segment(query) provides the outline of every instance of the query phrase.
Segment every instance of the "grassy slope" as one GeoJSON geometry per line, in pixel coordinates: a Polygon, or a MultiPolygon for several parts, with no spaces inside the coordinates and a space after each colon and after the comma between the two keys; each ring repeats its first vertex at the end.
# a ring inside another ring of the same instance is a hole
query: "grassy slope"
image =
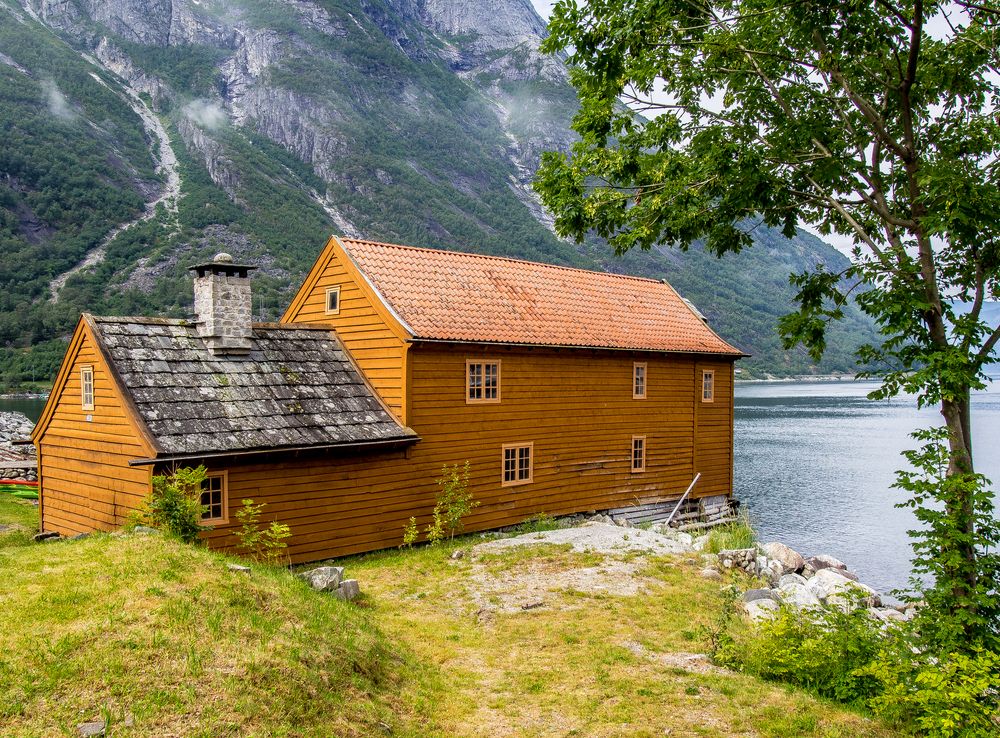
{"type": "Polygon", "coordinates": [[[365,612],[328,597],[319,597],[289,574],[255,571],[252,576],[227,571],[221,557],[156,537],[113,538],[101,536],[84,541],[2,549],[0,562],[5,577],[0,594],[5,623],[0,660],[0,718],[6,736],[74,735],[76,723],[100,718],[110,721],[112,735],[262,735],[357,736],[381,733],[380,723],[391,727],[397,735],[419,735],[406,695],[406,666],[365,612]]]}
{"type": "MultiPolygon", "coordinates": [[[[223,557],[154,536],[117,538],[101,535],[82,541],[30,545],[0,533],[0,607],[6,619],[0,642],[0,719],[6,735],[73,735],[79,721],[110,719],[109,735],[342,735],[499,736],[507,735],[888,736],[892,734],[864,718],[793,691],[731,673],[697,673],[680,668],[671,653],[704,651],[702,630],[722,601],[717,585],[695,577],[692,563],[652,558],[642,573],[651,591],[641,596],[592,595],[571,589],[545,594],[545,608],[486,616],[471,595],[476,576],[499,577],[516,589],[522,576],[543,577],[574,567],[603,565],[601,556],[572,554],[556,547],[517,550],[479,560],[450,560],[451,547],[371,554],[345,562],[367,592],[360,604],[345,604],[309,590],[288,574],[255,568],[251,577],[227,571],[223,557]]],[[[0,501],[0,521],[31,525],[34,507],[0,501]]]]}

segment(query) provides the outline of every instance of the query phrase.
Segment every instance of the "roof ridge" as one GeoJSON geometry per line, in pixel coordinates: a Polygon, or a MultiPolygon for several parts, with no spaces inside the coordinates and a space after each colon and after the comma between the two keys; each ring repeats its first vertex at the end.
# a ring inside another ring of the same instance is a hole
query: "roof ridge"
{"type": "MultiPolygon", "coordinates": [[[[95,323],[114,324],[162,325],[180,327],[195,327],[197,321],[193,319],[153,317],[143,316],[99,316],[87,314],[95,323]]],[[[332,332],[336,329],[330,323],[309,324],[284,323],[272,321],[264,321],[251,323],[253,330],[286,330],[332,332]]]]}
{"type": "Polygon", "coordinates": [[[590,269],[579,268],[511,257],[435,248],[404,245],[359,238],[339,238],[342,243],[348,242],[381,246],[414,251],[438,253],[470,257],[482,259],[534,265],[548,268],[616,278],[658,284],[665,284],[665,280],[590,269]]]}
{"type": "Polygon", "coordinates": [[[173,325],[182,326],[195,324],[193,319],[152,317],[144,316],[98,316],[86,313],[94,322],[103,323],[135,323],[151,325],[173,325]]]}

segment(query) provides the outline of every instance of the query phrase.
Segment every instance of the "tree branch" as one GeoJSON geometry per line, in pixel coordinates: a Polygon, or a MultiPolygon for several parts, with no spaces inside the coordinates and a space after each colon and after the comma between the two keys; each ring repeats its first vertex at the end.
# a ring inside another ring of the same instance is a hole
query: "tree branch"
{"type": "Polygon", "coordinates": [[[1000,325],[998,325],[976,355],[977,361],[981,363],[985,360],[1000,341],[1000,325]]]}
{"type": "Polygon", "coordinates": [[[993,7],[972,2],[968,2],[968,0],[954,0],[954,3],[968,10],[976,10],[988,15],[995,16],[1000,16],[1000,9],[993,7]]]}
{"type": "MultiPolygon", "coordinates": [[[[897,142],[889,133],[884,122],[871,103],[855,92],[841,71],[838,64],[834,63],[830,71],[831,75],[854,105],[870,124],[874,130],[876,136],[899,156],[904,159],[907,154],[906,149],[897,142]]],[[[813,32],[813,37],[821,57],[831,57],[830,50],[818,29],[813,32]]]]}
{"type": "Polygon", "coordinates": [[[893,15],[905,26],[909,28],[912,27],[910,19],[903,15],[902,12],[886,0],[876,0],[877,4],[883,7],[893,15]]]}

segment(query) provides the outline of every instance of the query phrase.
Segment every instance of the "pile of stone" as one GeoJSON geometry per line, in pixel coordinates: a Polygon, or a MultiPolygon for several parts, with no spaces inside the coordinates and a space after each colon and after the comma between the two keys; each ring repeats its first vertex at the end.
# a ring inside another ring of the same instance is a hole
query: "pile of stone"
{"type": "Polygon", "coordinates": [[[33,482],[38,480],[36,462],[27,462],[19,465],[15,465],[9,460],[3,458],[0,462],[0,479],[5,480],[28,482],[33,482]]]}
{"type": "Polygon", "coordinates": [[[344,579],[344,567],[322,566],[298,574],[298,577],[304,580],[316,591],[327,592],[342,600],[353,600],[360,595],[360,589],[358,581],[354,579],[344,579]]]}
{"type": "Polygon", "coordinates": [[[31,446],[19,445],[15,446],[14,442],[28,439],[35,425],[24,415],[17,412],[6,412],[0,412],[0,449],[13,453],[19,457],[32,457],[35,449],[31,446]]]}
{"type": "Polygon", "coordinates": [[[749,617],[755,621],[772,618],[782,605],[802,610],[830,607],[847,612],[859,607],[866,608],[872,617],[884,622],[907,620],[913,616],[914,606],[900,607],[884,606],[880,595],[876,590],[860,582],[842,561],[827,555],[805,557],[782,543],[772,542],[756,548],[719,551],[717,565],[724,570],[739,570],[768,580],[769,588],[749,589],[743,596],[744,606],[749,617]]]}

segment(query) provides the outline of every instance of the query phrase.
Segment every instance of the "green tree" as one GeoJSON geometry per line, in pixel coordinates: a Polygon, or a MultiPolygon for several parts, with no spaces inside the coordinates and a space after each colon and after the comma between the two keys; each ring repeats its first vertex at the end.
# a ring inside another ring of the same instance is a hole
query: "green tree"
{"type": "MultiPolygon", "coordinates": [[[[750,245],[750,232],[762,222],[790,233],[799,222],[854,239],[852,266],[837,275],[820,267],[792,276],[800,307],[780,323],[784,345],[805,344],[816,357],[824,351],[827,323],[840,318],[850,293],[879,326],[883,342],[858,352],[883,380],[878,398],[913,391],[921,405],[939,405],[947,430],[949,477],[974,475],[969,391],[984,387],[984,366],[994,362],[1000,328],[981,319],[984,301],[1000,298],[1000,122],[997,117],[1000,17],[997,0],[934,2],[918,0],[594,0],[584,4],[562,0],[554,8],[546,51],[566,53],[582,104],[573,124],[581,138],[569,155],[545,153],[536,186],[546,206],[555,213],[558,233],[579,238],[594,229],[620,252],[662,244],[686,246],[701,237],[718,256],[750,245]],[[970,302],[971,310],[959,315],[951,301],[970,302]]],[[[943,541],[952,614],[975,605],[974,592],[982,585],[972,485],[955,484],[943,500],[960,534],[943,541]]]]}

